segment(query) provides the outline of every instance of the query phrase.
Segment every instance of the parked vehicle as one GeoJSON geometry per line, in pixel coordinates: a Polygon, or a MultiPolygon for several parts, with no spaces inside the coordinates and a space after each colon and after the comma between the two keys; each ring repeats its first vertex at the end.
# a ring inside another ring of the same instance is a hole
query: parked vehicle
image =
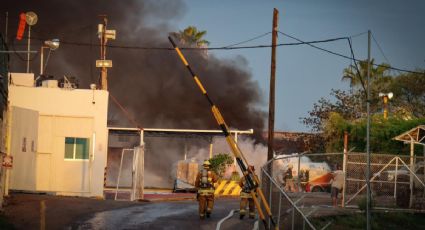
{"type": "Polygon", "coordinates": [[[305,183],[305,191],[308,192],[330,192],[332,175],[331,171],[329,167],[326,163],[311,163],[307,164],[307,168],[304,170],[308,171],[309,176],[307,181],[305,183]]]}

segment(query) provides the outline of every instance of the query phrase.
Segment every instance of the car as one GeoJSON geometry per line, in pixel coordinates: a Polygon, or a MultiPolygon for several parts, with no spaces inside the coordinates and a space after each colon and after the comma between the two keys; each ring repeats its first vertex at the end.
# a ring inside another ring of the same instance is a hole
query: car
{"type": "Polygon", "coordinates": [[[332,176],[332,174],[328,165],[323,163],[308,163],[305,168],[301,170],[300,174],[301,176],[301,184],[307,193],[308,192],[330,192],[332,176]]]}
{"type": "Polygon", "coordinates": [[[326,173],[307,182],[306,186],[305,187],[306,192],[330,192],[331,188],[331,183],[332,177],[333,179],[332,173],[326,173]]]}

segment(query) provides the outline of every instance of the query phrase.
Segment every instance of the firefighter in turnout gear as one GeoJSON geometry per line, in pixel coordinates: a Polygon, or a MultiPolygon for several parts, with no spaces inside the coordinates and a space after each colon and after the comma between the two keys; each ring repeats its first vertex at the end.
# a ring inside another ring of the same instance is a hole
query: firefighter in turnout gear
{"type": "MultiPolygon", "coordinates": [[[[243,219],[246,214],[246,208],[248,204],[249,210],[249,218],[253,219],[255,216],[255,206],[253,198],[251,194],[250,193],[250,189],[247,184],[246,181],[245,177],[241,177],[240,182],[239,180],[239,185],[242,189],[240,193],[240,219],[243,219]]],[[[255,171],[254,166],[250,165],[249,168],[253,173],[255,171]]]]}
{"type": "Polygon", "coordinates": [[[296,192],[296,189],[294,183],[293,174],[292,169],[293,171],[293,165],[291,164],[289,164],[287,169],[285,173],[283,178],[285,182],[285,186],[284,189],[288,192],[296,192]]]}
{"type": "Polygon", "coordinates": [[[203,164],[203,168],[198,174],[196,178],[195,185],[198,190],[197,195],[198,200],[199,204],[199,214],[201,219],[205,219],[205,216],[209,218],[211,214],[213,208],[214,202],[214,185],[217,181],[217,177],[215,173],[210,170],[210,163],[207,159],[203,164]]]}

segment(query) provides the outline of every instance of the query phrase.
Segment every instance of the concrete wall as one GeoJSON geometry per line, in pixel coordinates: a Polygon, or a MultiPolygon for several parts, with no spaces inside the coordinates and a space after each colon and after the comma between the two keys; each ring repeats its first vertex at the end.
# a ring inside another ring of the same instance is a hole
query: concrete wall
{"type": "Polygon", "coordinates": [[[16,106],[34,110],[39,112],[39,122],[37,160],[37,191],[51,191],[63,195],[98,196],[103,196],[103,189],[104,167],[106,166],[107,154],[107,116],[108,92],[101,90],[66,89],[58,88],[28,87],[9,85],[9,98],[11,106],[16,106]],[[89,138],[90,142],[90,155],[89,160],[64,160],[65,137],[76,137],[89,138]]]}

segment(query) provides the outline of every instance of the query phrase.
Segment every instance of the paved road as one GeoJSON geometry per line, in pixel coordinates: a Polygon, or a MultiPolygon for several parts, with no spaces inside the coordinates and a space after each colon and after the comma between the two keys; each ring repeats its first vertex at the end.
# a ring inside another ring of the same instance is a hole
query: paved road
{"type": "MultiPolygon", "coordinates": [[[[74,224],[72,228],[79,229],[157,229],[173,230],[176,229],[194,229],[209,230],[216,229],[217,222],[229,214],[230,210],[234,209],[238,209],[239,203],[239,199],[217,199],[215,205],[214,210],[210,219],[200,220],[198,214],[198,205],[196,201],[153,202],[132,207],[121,209],[97,213],[90,219],[74,224]]],[[[236,213],[234,216],[223,223],[221,229],[229,229],[233,230],[240,229],[252,229],[254,225],[255,220],[246,218],[241,221],[236,213]]]]}

